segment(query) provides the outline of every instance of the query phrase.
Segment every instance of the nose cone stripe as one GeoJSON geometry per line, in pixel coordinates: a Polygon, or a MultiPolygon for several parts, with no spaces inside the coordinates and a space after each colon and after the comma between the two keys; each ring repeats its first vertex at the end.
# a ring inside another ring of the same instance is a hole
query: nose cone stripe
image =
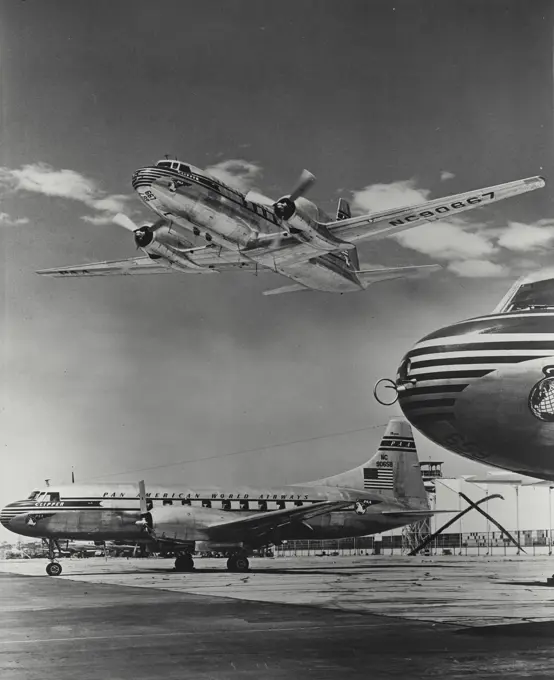
{"type": "Polygon", "coordinates": [[[2,524],[5,528],[9,528],[9,523],[11,520],[13,516],[8,514],[3,511],[0,514],[0,524],[2,524]]]}

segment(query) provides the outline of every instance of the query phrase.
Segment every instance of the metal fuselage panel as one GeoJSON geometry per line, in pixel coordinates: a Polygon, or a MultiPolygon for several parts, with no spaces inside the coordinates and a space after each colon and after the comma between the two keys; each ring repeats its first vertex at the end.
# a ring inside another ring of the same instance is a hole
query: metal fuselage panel
{"type": "MultiPolygon", "coordinates": [[[[22,535],[47,538],[68,538],[83,540],[150,541],[149,537],[136,522],[140,520],[138,485],[114,485],[49,487],[47,492],[58,492],[60,500],[52,503],[27,499],[10,504],[1,510],[0,521],[7,529],[22,535]]],[[[171,517],[179,528],[179,540],[202,541],[210,539],[206,531],[209,527],[262,512],[315,503],[327,500],[349,500],[364,496],[363,492],[326,487],[289,486],[277,489],[255,489],[243,488],[228,490],[210,488],[193,490],[180,488],[152,487],[148,495],[153,510],[167,517],[167,526],[171,527],[171,517]]],[[[384,531],[404,524],[406,520],[380,515],[381,511],[399,509],[398,505],[385,501],[368,507],[364,515],[358,514],[352,509],[331,512],[307,520],[295,529],[287,528],[279,535],[283,538],[334,538],[363,535],[384,531]]]]}
{"type": "MultiPolygon", "coordinates": [[[[278,219],[272,209],[249,200],[239,192],[199,173],[184,174],[175,170],[153,166],[140,169],[133,176],[133,186],[144,203],[161,217],[175,223],[174,232],[184,229],[190,233],[196,229],[199,236],[204,237],[228,250],[238,251],[249,260],[283,275],[308,288],[329,292],[349,292],[363,290],[364,286],[358,278],[347,256],[336,255],[332,253],[320,254],[309,241],[303,241],[300,236],[279,237],[288,224],[278,219]],[[259,235],[275,235],[275,240],[265,240],[263,246],[255,244],[259,235]]],[[[306,215],[302,218],[311,223],[311,218],[306,215]]],[[[194,262],[194,253],[189,257],[194,262]]]]}
{"type": "Polygon", "coordinates": [[[550,402],[550,374],[554,369],[554,311],[518,311],[467,320],[442,329],[425,337],[406,354],[399,368],[396,384],[404,386],[399,392],[399,404],[410,423],[431,440],[453,452],[483,463],[550,480],[554,479],[554,402],[550,402]]]}

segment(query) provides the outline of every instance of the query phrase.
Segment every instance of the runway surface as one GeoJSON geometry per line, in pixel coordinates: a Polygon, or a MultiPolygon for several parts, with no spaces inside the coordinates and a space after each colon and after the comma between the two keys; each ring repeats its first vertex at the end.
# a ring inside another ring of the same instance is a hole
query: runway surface
{"type": "Polygon", "coordinates": [[[419,678],[551,677],[554,664],[554,590],[544,584],[554,569],[554,558],[449,558],[330,557],[252,560],[253,571],[248,574],[231,574],[222,570],[223,560],[197,560],[197,571],[186,575],[172,572],[172,561],[111,559],[63,560],[64,574],[56,579],[44,575],[45,560],[5,561],[0,563],[0,674],[1,680],[43,678],[46,673],[61,680],[106,677],[111,680],[172,678],[336,678],[347,672],[349,678],[419,678]]]}

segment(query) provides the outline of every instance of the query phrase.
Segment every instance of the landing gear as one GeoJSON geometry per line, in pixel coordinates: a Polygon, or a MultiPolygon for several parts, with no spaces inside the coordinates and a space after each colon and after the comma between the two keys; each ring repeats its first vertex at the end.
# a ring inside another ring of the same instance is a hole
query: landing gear
{"type": "Polygon", "coordinates": [[[56,560],[54,547],[55,548],[56,546],[60,554],[61,552],[60,547],[54,539],[47,539],[48,551],[48,557],[50,561],[46,567],[46,571],[49,576],[59,576],[62,572],[62,566],[56,560]]]}
{"type": "Polygon", "coordinates": [[[50,562],[46,567],[46,571],[49,576],[59,576],[62,572],[62,565],[57,562],[50,562]]]}
{"type": "Polygon", "coordinates": [[[185,554],[178,555],[175,561],[175,570],[178,572],[189,572],[194,570],[194,561],[192,555],[187,553],[185,554]]]}
{"type": "Polygon", "coordinates": [[[249,561],[246,556],[242,555],[232,555],[227,562],[227,569],[232,572],[247,572],[249,569],[249,561]]]}

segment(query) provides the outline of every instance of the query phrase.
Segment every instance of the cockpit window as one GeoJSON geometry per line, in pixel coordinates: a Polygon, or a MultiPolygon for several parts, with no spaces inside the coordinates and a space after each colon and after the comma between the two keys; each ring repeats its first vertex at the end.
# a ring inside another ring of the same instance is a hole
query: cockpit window
{"type": "Polygon", "coordinates": [[[190,174],[191,172],[191,171],[190,167],[184,164],[179,164],[178,170],[183,173],[190,174]]]}
{"type": "Polygon", "coordinates": [[[509,305],[504,311],[512,311],[550,309],[554,307],[554,279],[546,279],[548,280],[537,281],[521,285],[511,300],[509,305]]]}
{"type": "Polygon", "coordinates": [[[157,166],[158,167],[170,169],[171,167],[171,162],[167,161],[161,161],[156,164],[157,166]]]}
{"type": "Polygon", "coordinates": [[[34,491],[29,495],[28,499],[31,500],[33,500],[37,498],[39,496],[40,492],[41,491],[34,491]]]}

